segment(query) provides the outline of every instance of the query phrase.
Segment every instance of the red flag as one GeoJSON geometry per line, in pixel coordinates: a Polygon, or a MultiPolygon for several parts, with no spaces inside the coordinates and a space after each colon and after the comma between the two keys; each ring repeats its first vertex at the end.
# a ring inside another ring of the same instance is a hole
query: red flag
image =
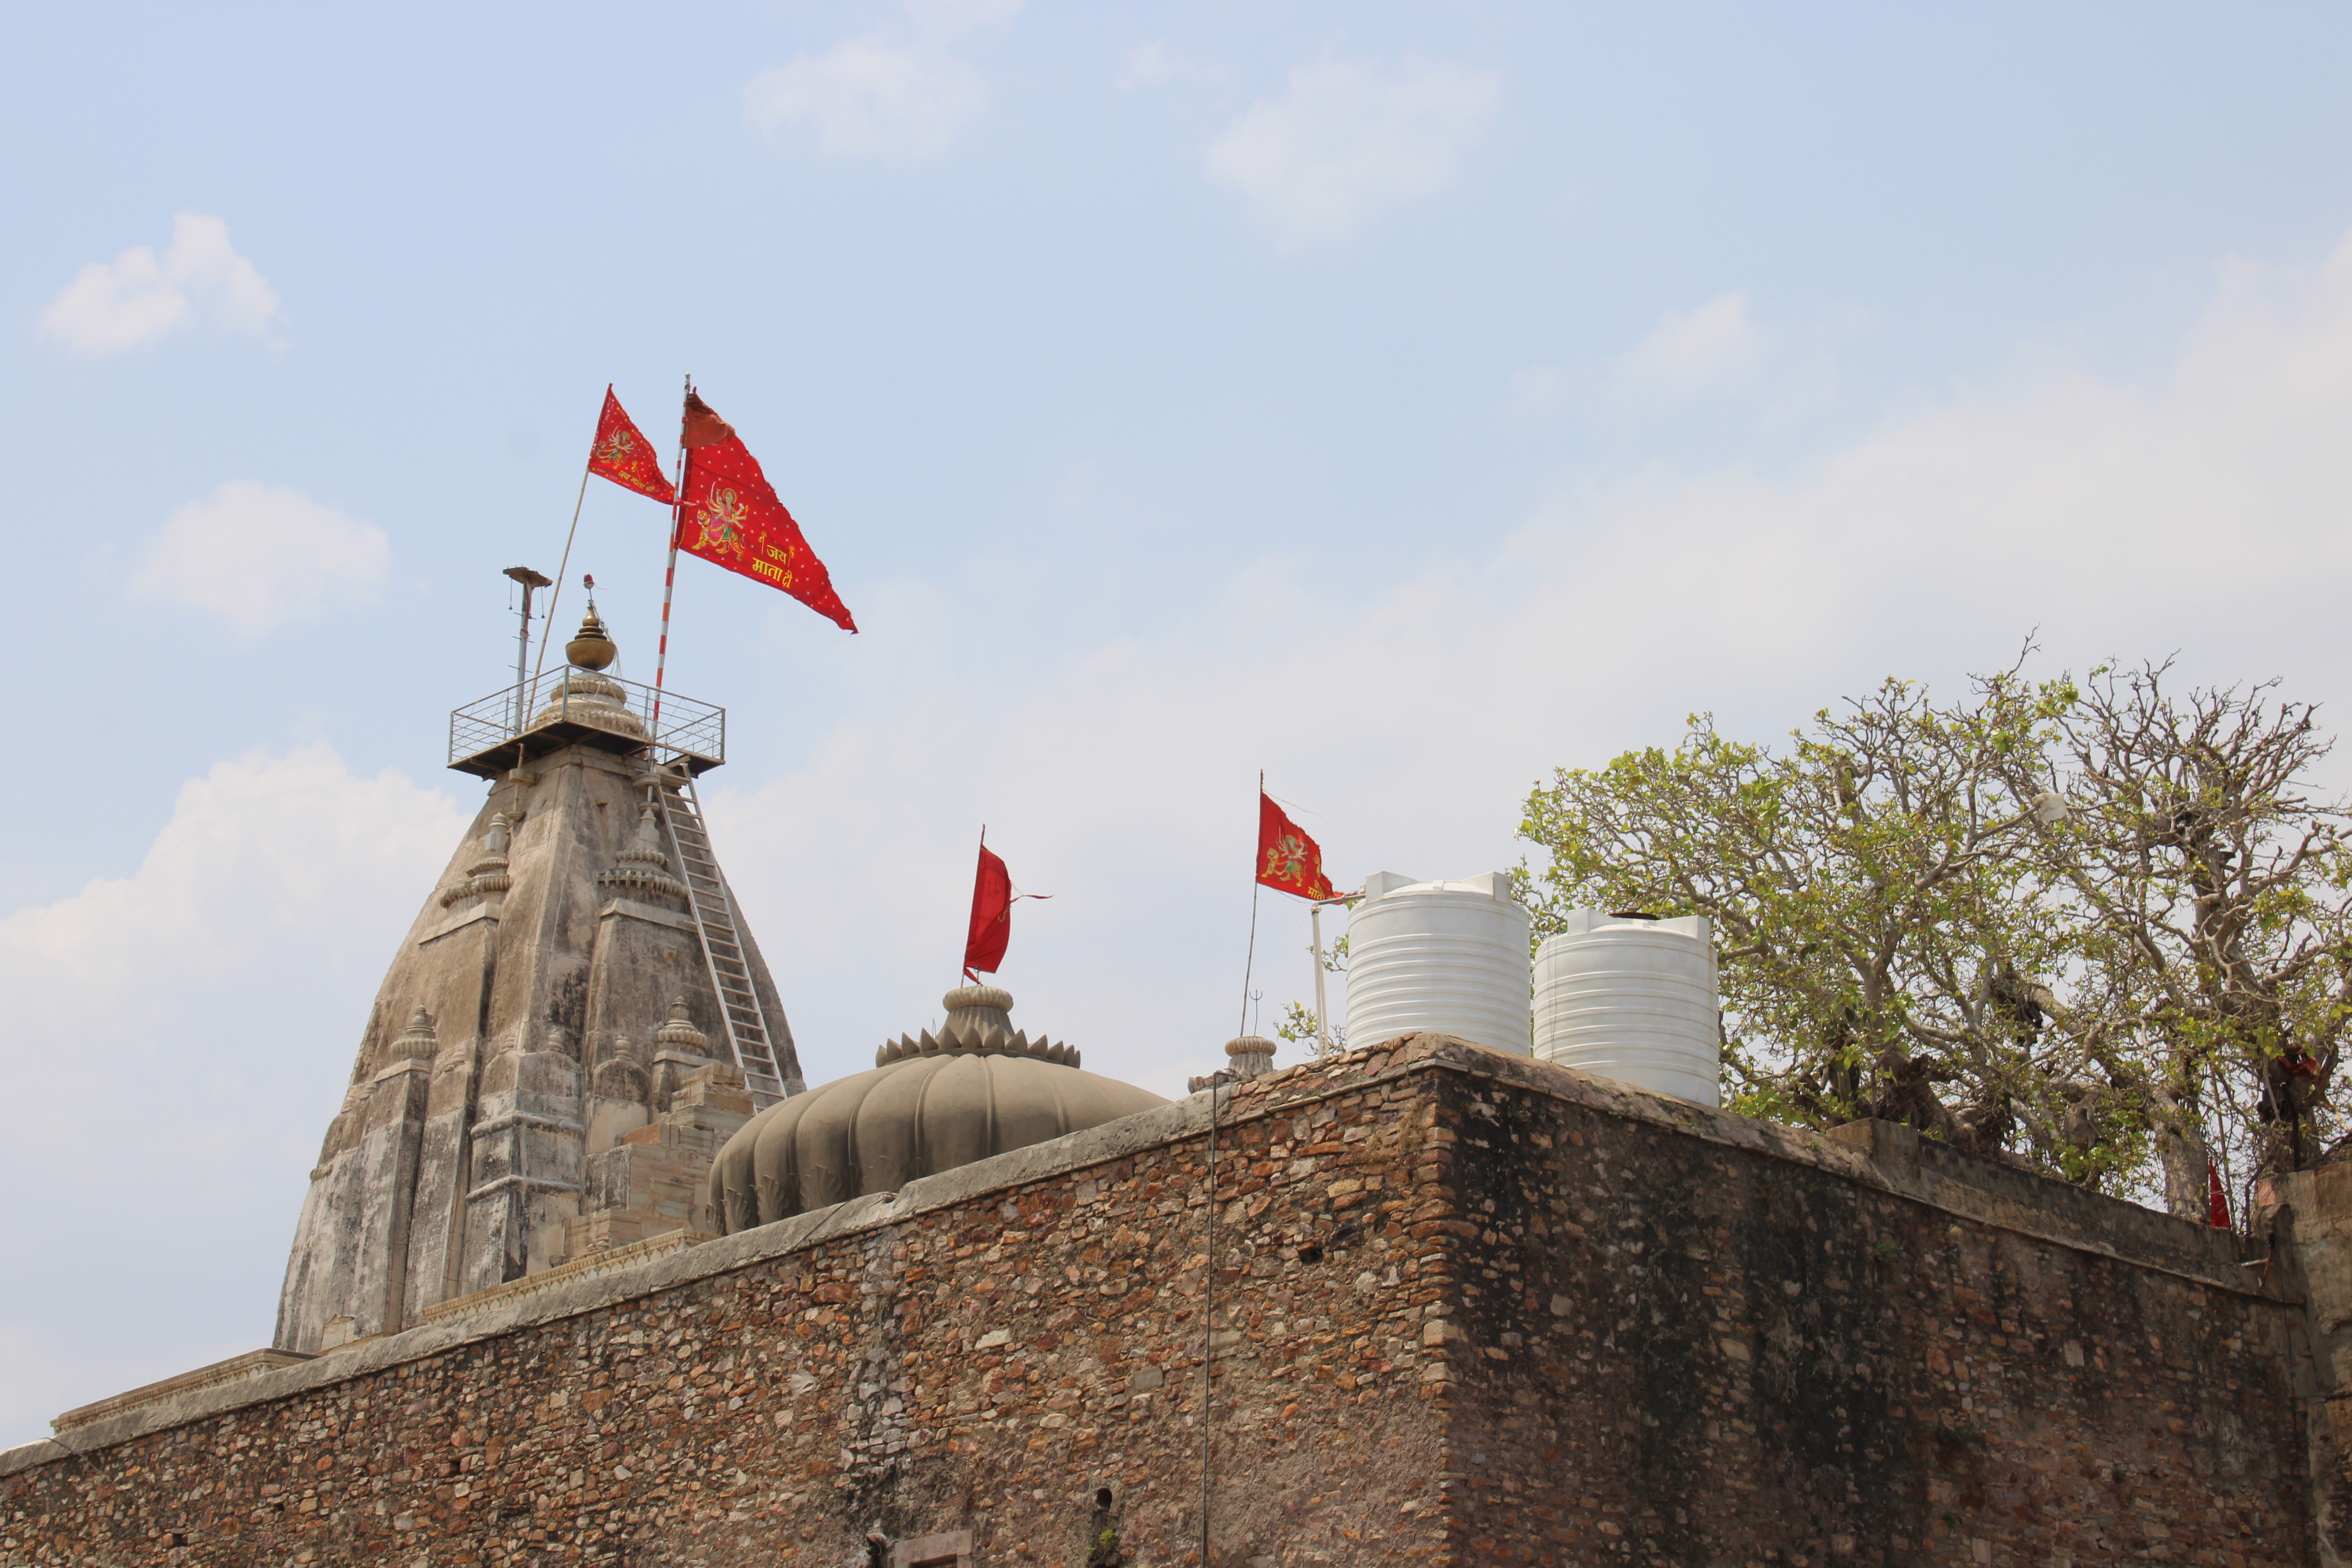
{"type": "Polygon", "coordinates": [[[688,448],[718,445],[734,437],[736,432],[690,389],[686,395],[682,424],[681,444],[688,448]]]}
{"type": "Polygon", "coordinates": [[[1336,895],[1323,870],[1319,846],[1297,828],[1262,788],[1256,881],[1267,887],[1311,900],[1328,900],[1336,895]]]}
{"type": "Polygon", "coordinates": [[[621,406],[609,383],[588,465],[590,472],[667,505],[675,502],[675,492],[669,479],[662,473],[656,453],[621,406]]]}
{"type": "Polygon", "coordinates": [[[1019,898],[1045,899],[1052,896],[1014,893],[1005,862],[985,847],[983,828],[966,949],[963,961],[966,978],[976,982],[973,970],[994,973],[1004,954],[1009,939],[1010,905],[1019,898]]]}
{"type": "Polygon", "coordinates": [[[687,457],[677,544],[687,552],[784,591],[848,631],[856,632],[855,621],[834,590],[826,568],[809,548],[798,526],[766,479],[760,466],[732,428],[690,394],[683,425],[687,457]]]}
{"type": "Polygon", "coordinates": [[[975,970],[993,973],[1003,958],[1009,940],[1009,916],[1013,896],[1008,869],[1001,858],[986,849],[983,842],[981,847],[963,965],[968,980],[975,970]]]}
{"type": "Polygon", "coordinates": [[[2214,1163],[2209,1158],[2208,1165],[2209,1182],[2209,1222],[2211,1227],[2228,1229],[2233,1227],[2226,1193],[2214,1163]]]}

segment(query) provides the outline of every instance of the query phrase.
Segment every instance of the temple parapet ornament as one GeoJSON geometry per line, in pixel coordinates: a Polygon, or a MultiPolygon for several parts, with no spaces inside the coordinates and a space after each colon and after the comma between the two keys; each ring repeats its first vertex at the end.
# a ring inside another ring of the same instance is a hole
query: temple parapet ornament
{"type": "Polygon", "coordinates": [[[950,991],[943,999],[950,1014],[936,1036],[929,1030],[885,1043],[876,1053],[876,1067],[914,1057],[957,1054],[1024,1056],[1075,1068],[1081,1066],[1081,1052],[1066,1043],[1051,1043],[1042,1035],[1034,1039],[1011,1026],[1008,1014],[1013,1001],[1010,994],[996,986],[967,985],[950,991]]]}
{"type": "Polygon", "coordinates": [[[682,904],[688,900],[688,888],[673,875],[655,808],[649,801],[642,812],[633,842],[616,857],[616,866],[596,875],[596,885],[618,896],[661,899],[682,904]]]}
{"type": "Polygon", "coordinates": [[[468,868],[468,877],[444,889],[440,901],[446,909],[470,897],[498,899],[512,887],[508,867],[511,844],[511,826],[503,813],[492,816],[482,856],[468,868]]]}

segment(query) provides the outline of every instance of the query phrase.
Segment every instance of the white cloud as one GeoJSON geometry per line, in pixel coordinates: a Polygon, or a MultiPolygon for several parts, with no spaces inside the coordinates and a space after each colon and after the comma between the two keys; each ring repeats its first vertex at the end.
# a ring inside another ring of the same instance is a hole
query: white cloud
{"type": "Polygon", "coordinates": [[[1212,177],[1240,191],[1284,246],[1343,238],[1377,214],[1429,195],[1447,184],[1462,154],[1489,124],[1501,93],[1500,75],[1408,56],[1397,65],[1333,58],[1292,69],[1285,95],[1252,105],[1210,148],[1206,163],[1212,177]]]}
{"type": "Polygon", "coordinates": [[[1643,400],[1677,402],[1751,384],[1761,368],[1769,347],[1764,332],[1748,316],[1748,297],[1745,289],[1724,293],[1686,312],[1666,312],[1656,327],[1619,362],[1617,372],[1622,389],[1643,400]]]}
{"type": "Polygon", "coordinates": [[[8,1292],[0,1314],[0,1447],[37,1438],[58,1411],[266,1343],[307,1172],[340,1097],[378,980],[462,834],[469,812],[394,773],[356,777],[327,746],[227,761],[183,786],[172,814],[131,876],[99,878],[68,898],[0,916],[0,1077],[20,1114],[0,1147],[0,1184],[27,1197],[0,1215],[0,1253],[72,1260],[48,1273],[43,1290],[8,1292]],[[160,1281],[169,1281],[170,1311],[155,1311],[160,1281]]]}
{"type": "Polygon", "coordinates": [[[152,544],[132,589],[144,597],[204,610],[222,616],[239,638],[252,639],[289,622],[311,619],[369,597],[384,574],[390,554],[383,531],[312,500],[290,488],[233,480],[221,486],[210,498],[177,509],[152,544]]]}
{"type": "Polygon", "coordinates": [[[772,134],[794,127],[812,131],[821,155],[895,165],[925,162],[944,154],[979,119],[988,106],[988,85],[977,68],[946,51],[983,30],[1008,22],[1020,7],[1020,0],[918,0],[904,24],[843,39],[823,56],[804,55],[756,74],[745,88],[746,118],[755,128],[772,134]]]}
{"type": "Polygon", "coordinates": [[[234,250],[222,218],[184,213],[175,216],[173,238],[161,256],[146,245],[127,248],[111,263],[89,263],[55,298],[37,323],[45,333],[76,349],[97,354],[127,351],[200,323],[223,331],[268,337],[278,306],[278,297],[250,262],[234,250]]]}

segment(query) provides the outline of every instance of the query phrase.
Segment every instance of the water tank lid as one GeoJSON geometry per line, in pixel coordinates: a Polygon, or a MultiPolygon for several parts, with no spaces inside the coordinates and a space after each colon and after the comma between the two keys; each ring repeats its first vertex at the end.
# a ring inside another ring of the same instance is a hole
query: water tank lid
{"type": "Polygon", "coordinates": [[[1710,918],[1704,915],[1665,916],[1585,908],[1567,910],[1550,920],[1547,942],[1567,937],[1580,937],[1612,924],[1636,924],[1650,931],[1673,934],[1711,943],[1714,927],[1710,918]]]}
{"type": "Polygon", "coordinates": [[[1502,902],[1516,902],[1516,874],[1502,870],[1467,879],[1431,881],[1391,871],[1375,872],[1366,879],[1363,896],[1366,902],[1376,900],[1391,893],[1403,890],[1482,894],[1502,902]]]}

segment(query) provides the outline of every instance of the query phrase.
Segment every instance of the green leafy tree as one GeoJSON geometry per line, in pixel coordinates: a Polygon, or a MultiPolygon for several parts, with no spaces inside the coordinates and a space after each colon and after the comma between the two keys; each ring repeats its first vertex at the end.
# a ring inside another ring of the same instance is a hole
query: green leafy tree
{"type": "Polygon", "coordinates": [[[2097,668],[2067,714],[2059,745],[2031,772],[2021,755],[2012,790],[2044,783],[2071,801],[2066,818],[2040,826],[2041,873],[2064,888],[2081,955],[2082,996],[2066,1029],[2114,1080],[2132,1083],[2145,1098],[2167,1208],[2190,1217],[2207,1213],[2209,1159],[2254,1173],[2309,1164],[2336,1127],[2325,1100],[2352,1016],[2352,866],[2341,806],[2313,797],[2310,776],[2332,748],[2311,705],[2280,701],[2274,685],[2171,691],[2168,664],[2146,664],[2135,669],[2097,668]]]}
{"type": "Polygon", "coordinates": [[[2204,1217],[2209,1156],[2238,1175],[2309,1163],[2337,1131],[2325,1098],[2352,1019],[2352,864],[2342,808],[2313,798],[2309,776],[2330,749],[2310,706],[2281,703],[2271,686],[2171,694],[2163,666],[2095,670],[2085,686],[2024,679],[2022,660],[1948,707],[1896,679],[1815,720],[1780,751],[1726,740],[1701,715],[1678,748],[1627,752],[1599,771],[1563,770],[1529,796],[1521,834],[1550,853],[1534,904],[1539,934],[1575,907],[1708,915],[1715,921],[1722,977],[1725,1067],[1736,1110],[1817,1126],[1873,1115],[2085,1184],[2158,1191],[2173,1213],[2204,1217]]]}
{"type": "Polygon", "coordinates": [[[1702,714],[1678,747],[1627,752],[1599,771],[1562,770],[1528,797],[1521,835],[1550,852],[1533,910],[1539,935],[1576,907],[1707,915],[1716,925],[1726,1015],[1725,1058],[1739,1110],[1824,1124],[1871,1115],[1911,1122],[1963,1148],[2002,1149],[2025,1127],[2035,1142],[2063,1146],[2064,1106],[2042,1049],[2042,976],[2061,967],[2032,852],[2035,801],[2011,786],[2012,757],[2042,752],[2074,694],[2064,681],[2038,686],[2012,672],[1979,680],[1969,702],[1938,708],[1918,686],[1890,679],[1868,697],[1822,712],[1781,752],[1725,739],[1702,714]]]}
{"type": "MultiPolygon", "coordinates": [[[[1310,1047],[1310,1055],[1324,1055],[1318,1016],[1313,1008],[1297,1000],[1288,1002],[1276,1033],[1285,1042],[1310,1047]]],[[[1341,975],[1344,983],[1348,952],[1348,937],[1341,934],[1317,958],[1327,973],[1341,975]]],[[[1345,1024],[1336,1022],[1330,1026],[1330,1055],[1346,1050],[1345,1024]]],[[[1353,910],[1356,900],[1349,899],[1345,907],[1353,910]]]]}

